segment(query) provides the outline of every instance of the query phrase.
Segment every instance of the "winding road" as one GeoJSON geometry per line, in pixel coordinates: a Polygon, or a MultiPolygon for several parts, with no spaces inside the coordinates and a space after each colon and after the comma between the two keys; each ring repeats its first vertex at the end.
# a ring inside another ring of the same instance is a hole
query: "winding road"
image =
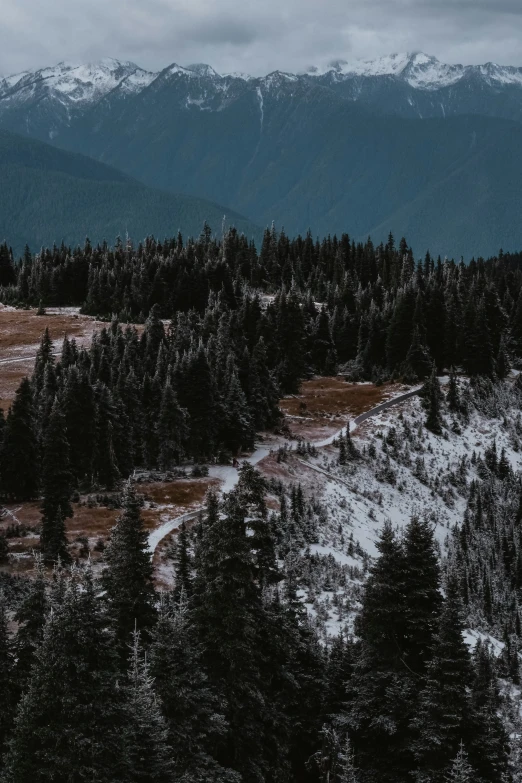
{"type": "MultiPolygon", "coordinates": [[[[180,516],[167,520],[159,527],[150,533],[148,540],[149,550],[153,556],[161,541],[184,522],[195,519],[203,506],[199,507],[180,516]]],[[[359,415],[350,421],[350,431],[354,430],[361,424],[384,411],[405,401],[410,398],[419,394],[422,386],[418,386],[414,389],[390,399],[359,415]]],[[[220,489],[223,494],[234,489],[238,482],[238,472],[236,468],[229,466],[212,466],[208,468],[210,477],[219,479],[222,483],[220,489]]],[[[269,455],[271,450],[262,446],[257,449],[249,456],[243,460],[254,466],[269,455]]],[[[343,430],[339,430],[334,434],[323,440],[312,443],[317,448],[323,448],[332,444],[343,430]]],[[[294,450],[294,446],[290,445],[290,450],[294,450]]]]}

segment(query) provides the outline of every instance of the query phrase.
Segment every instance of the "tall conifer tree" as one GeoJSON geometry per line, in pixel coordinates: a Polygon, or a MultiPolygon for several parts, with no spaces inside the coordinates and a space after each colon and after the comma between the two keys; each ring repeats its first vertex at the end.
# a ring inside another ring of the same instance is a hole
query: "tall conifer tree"
{"type": "Polygon", "coordinates": [[[38,495],[39,483],[38,447],[33,400],[33,396],[30,383],[26,377],[21,383],[16,392],[15,398],[7,417],[4,443],[1,460],[1,475],[4,495],[13,500],[24,501],[33,499],[38,495]]]}
{"type": "Polygon", "coordinates": [[[153,572],[151,555],[148,549],[148,538],[140,511],[140,502],[129,480],[125,486],[122,502],[122,512],[112,530],[105,553],[106,567],[102,576],[102,583],[106,593],[109,615],[112,621],[120,656],[125,660],[133,631],[136,627],[148,640],[155,618],[155,597],[153,585],[153,572]]]}
{"type": "Polygon", "coordinates": [[[70,470],[69,453],[69,444],[67,438],[65,418],[62,412],[58,399],[55,399],[44,441],[43,454],[42,487],[43,491],[41,541],[41,548],[46,562],[55,562],[59,559],[66,563],[69,559],[65,529],[65,519],[72,517],[73,513],[70,501],[72,490],[72,475],[70,470]]]}

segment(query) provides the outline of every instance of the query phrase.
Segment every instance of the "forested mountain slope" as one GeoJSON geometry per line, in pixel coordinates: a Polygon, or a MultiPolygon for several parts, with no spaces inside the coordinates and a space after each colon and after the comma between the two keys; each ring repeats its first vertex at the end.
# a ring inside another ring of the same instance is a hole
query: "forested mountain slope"
{"type": "MultiPolygon", "coordinates": [[[[463,783],[462,770],[477,783],[519,783],[521,598],[520,473],[522,382],[515,371],[522,363],[522,262],[518,254],[464,264],[427,258],[417,264],[406,240],[356,244],[345,235],[319,241],[266,231],[260,249],[232,229],[218,242],[206,226],[197,238],[68,248],[64,245],[15,261],[5,245],[0,246],[0,300],[10,304],[79,304],[107,321],[88,347],[65,337],[58,358],[48,331],[42,337],[31,378],[23,378],[7,416],[0,415],[0,498],[10,509],[38,502],[39,525],[30,531],[39,555],[31,579],[1,575],[6,597],[0,601],[0,680],[5,696],[0,721],[0,764],[5,783],[49,779],[65,768],[110,783],[149,780],[214,783],[323,783],[325,771],[335,783],[463,783]],[[287,394],[303,422],[308,412],[298,395],[305,379],[339,373],[349,381],[374,380],[373,394],[394,378],[422,392],[353,435],[346,420],[336,442],[325,448],[296,439],[290,451],[279,401],[287,394]],[[153,500],[140,496],[140,476],[159,472],[163,486],[203,475],[210,462],[234,471],[233,458],[249,455],[258,436],[277,439],[278,446],[255,471],[249,463],[241,465],[230,493],[220,497],[214,484],[192,526],[182,524],[166,556],[172,580],[162,597],[157,590],[146,525],[153,500]],[[66,531],[75,511],[94,515],[104,503],[119,511],[107,540],[70,541],[66,531]]],[[[17,556],[7,537],[17,525],[1,520],[0,562],[17,556]]]]}
{"type": "Polygon", "coordinates": [[[84,67],[58,66],[0,81],[0,125],[102,160],[153,187],[186,193],[223,204],[264,227],[276,219],[291,235],[311,229],[315,234],[340,233],[348,223],[355,237],[385,239],[390,229],[407,235],[417,248],[454,256],[491,255],[503,247],[514,251],[520,241],[518,180],[521,172],[520,120],[522,115],[522,82],[519,69],[499,66],[447,66],[423,55],[416,54],[353,65],[338,63],[320,72],[297,75],[275,72],[265,77],[221,76],[208,66],[181,67],[174,64],[153,75],[130,63],[111,61],[84,67]]]}
{"type": "Polygon", "coordinates": [[[219,231],[226,216],[226,225],[235,225],[250,237],[261,235],[257,227],[231,210],[195,197],[165,192],[146,187],[122,172],[81,155],[63,151],[44,143],[0,130],[0,175],[2,182],[0,197],[0,236],[20,254],[27,242],[33,250],[54,243],[82,244],[88,234],[95,242],[106,240],[110,242],[128,232],[143,238],[152,228],[158,236],[169,235],[178,230],[187,235],[197,234],[206,220],[219,231]]]}

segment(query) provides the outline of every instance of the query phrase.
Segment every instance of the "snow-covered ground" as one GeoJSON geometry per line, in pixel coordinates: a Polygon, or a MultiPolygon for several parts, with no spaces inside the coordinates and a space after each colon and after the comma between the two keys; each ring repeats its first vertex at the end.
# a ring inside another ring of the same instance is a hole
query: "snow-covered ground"
{"type": "MultiPolygon", "coordinates": [[[[154,553],[160,542],[168,535],[178,528],[188,518],[193,518],[197,511],[188,514],[178,515],[166,520],[162,525],[149,534],[149,550],[154,553]]],[[[209,476],[220,481],[220,493],[226,493],[232,491],[238,483],[238,471],[234,466],[210,466],[209,471],[209,476]]],[[[355,430],[359,421],[378,414],[385,407],[395,405],[402,399],[410,396],[417,391],[417,386],[406,392],[399,392],[371,410],[353,419],[350,424],[351,430],[355,430]]],[[[272,453],[272,449],[264,445],[256,447],[254,452],[243,460],[256,467],[272,453]]],[[[331,445],[340,434],[341,428],[336,433],[323,440],[314,443],[315,447],[319,449],[331,445]]],[[[286,445],[291,452],[295,448],[295,444],[279,439],[273,445],[286,445]]]]}

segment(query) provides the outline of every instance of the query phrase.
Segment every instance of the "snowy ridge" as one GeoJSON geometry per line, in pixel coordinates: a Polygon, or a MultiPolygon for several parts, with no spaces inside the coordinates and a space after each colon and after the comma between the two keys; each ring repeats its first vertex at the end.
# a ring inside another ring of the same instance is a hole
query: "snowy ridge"
{"type": "Polygon", "coordinates": [[[64,103],[82,105],[93,103],[121,85],[125,92],[137,92],[149,85],[156,75],[143,70],[133,63],[107,58],[97,63],[89,64],[73,64],[62,62],[55,66],[32,72],[26,72],[8,77],[0,81],[0,98],[16,99],[21,102],[32,99],[40,90],[59,99],[64,103]]]}
{"type": "Polygon", "coordinates": [[[357,77],[367,78],[384,77],[394,77],[407,83],[413,88],[421,90],[431,90],[440,89],[457,83],[463,79],[475,76],[489,84],[505,85],[510,84],[522,86],[522,68],[503,66],[491,63],[474,66],[453,65],[442,63],[436,58],[420,52],[398,53],[371,60],[361,60],[350,63],[341,60],[332,62],[325,68],[311,67],[308,72],[309,77],[318,77],[330,74],[338,80],[357,77]]]}
{"type": "Polygon", "coordinates": [[[522,87],[522,68],[491,63],[470,66],[445,64],[434,57],[420,52],[408,53],[397,53],[370,60],[361,60],[350,63],[343,60],[332,61],[324,69],[314,66],[299,75],[276,70],[263,77],[253,77],[244,73],[234,72],[221,75],[208,64],[200,63],[184,66],[173,63],[160,72],[150,72],[133,63],[106,58],[96,63],[78,64],[63,62],[51,67],[0,77],[0,101],[26,102],[43,92],[64,104],[81,107],[94,103],[118,87],[124,93],[139,93],[159,77],[181,77],[204,80],[216,88],[232,80],[261,83],[268,89],[298,82],[302,79],[318,79],[327,76],[336,81],[375,78],[391,78],[405,82],[412,88],[424,91],[432,91],[453,85],[465,79],[476,79],[488,84],[500,87],[510,85],[522,87]]]}

